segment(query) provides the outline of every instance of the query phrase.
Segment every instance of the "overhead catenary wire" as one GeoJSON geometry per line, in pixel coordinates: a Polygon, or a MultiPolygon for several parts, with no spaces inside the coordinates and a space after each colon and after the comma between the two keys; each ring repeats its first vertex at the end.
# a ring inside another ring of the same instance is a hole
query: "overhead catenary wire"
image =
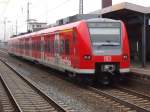
{"type": "Polygon", "coordinates": [[[61,7],[64,5],[66,5],[64,4],[68,2],[72,0],[64,0],[66,1],[62,2],[55,7],[47,11],[49,12],[47,13],[52,12],[61,7]]]}

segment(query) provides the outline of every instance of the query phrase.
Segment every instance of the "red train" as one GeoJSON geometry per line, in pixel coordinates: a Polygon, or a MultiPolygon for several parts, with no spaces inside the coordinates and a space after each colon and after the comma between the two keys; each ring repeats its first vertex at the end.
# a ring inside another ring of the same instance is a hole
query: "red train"
{"type": "Polygon", "coordinates": [[[46,29],[39,31],[23,35],[12,38],[8,41],[9,49],[9,53],[18,56],[25,58],[29,60],[37,62],[55,69],[63,71],[73,76],[79,76],[82,78],[92,78],[97,80],[103,83],[103,84],[107,84],[111,82],[112,77],[119,77],[129,72],[130,61],[130,57],[128,39],[124,23],[118,20],[114,20],[101,18],[96,18],[92,19],[82,20],[75,22],[71,23],[46,29]]]}

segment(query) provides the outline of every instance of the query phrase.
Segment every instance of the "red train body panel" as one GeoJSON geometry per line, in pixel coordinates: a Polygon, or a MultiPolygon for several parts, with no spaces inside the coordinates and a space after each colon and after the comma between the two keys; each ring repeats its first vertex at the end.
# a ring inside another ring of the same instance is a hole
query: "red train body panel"
{"type": "Polygon", "coordinates": [[[130,64],[130,55],[129,50],[128,39],[126,30],[125,26],[123,22],[114,20],[97,18],[95,19],[83,20],[76,22],[64,25],[51,28],[28,34],[23,35],[13,38],[8,41],[9,47],[9,53],[34,61],[36,61],[50,67],[63,71],[67,71],[78,74],[95,74],[98,68],[103,71],[123,73],[128,73],[130,64]]]}

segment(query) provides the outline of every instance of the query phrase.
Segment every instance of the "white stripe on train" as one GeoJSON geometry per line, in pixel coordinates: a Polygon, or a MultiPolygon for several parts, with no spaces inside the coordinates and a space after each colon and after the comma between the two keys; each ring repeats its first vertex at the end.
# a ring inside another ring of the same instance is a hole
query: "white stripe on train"
{"type": "MultiPolygon", "coordinates": [[[[59,64],[61,63],[57,64],[53,62],[55,61],[51,62],[53,61],[49,62],[51,61],[44,61],[46,60],[42,61],[41,59],[37,59],[32,57],[26,56],[22,56],[24,58],[28,59],[32,61],[36,60],[40,63],[46,66],[48,66],[57,70],[63,71],[64,73],[65,70],[77,73],[88,74],[94,74],[95,73],[95,69],[81,69],[70,67],[72,66],[68,66],[65,64],[61,64],[63,63],[59,64]]],[[[121,68],[120,71],[120,73],[126,73],[130,72],[130,68],[121,68]]],[[[17,56],[21,56],[19,55],[15,54],[17,56]]]]}

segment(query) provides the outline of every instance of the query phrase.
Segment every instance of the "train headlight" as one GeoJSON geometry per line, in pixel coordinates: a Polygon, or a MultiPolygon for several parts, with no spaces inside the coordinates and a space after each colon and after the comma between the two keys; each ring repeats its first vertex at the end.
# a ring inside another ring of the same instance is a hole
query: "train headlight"
{"type": "Polygon", "coordinates": [[[84,60],[91,60],[91,55],[84,55],[84,60]]]}
{"type": "Polygon", "coordinates": [[[123,60],[128,60],[128,55],[123,55],[123,60]]]}

